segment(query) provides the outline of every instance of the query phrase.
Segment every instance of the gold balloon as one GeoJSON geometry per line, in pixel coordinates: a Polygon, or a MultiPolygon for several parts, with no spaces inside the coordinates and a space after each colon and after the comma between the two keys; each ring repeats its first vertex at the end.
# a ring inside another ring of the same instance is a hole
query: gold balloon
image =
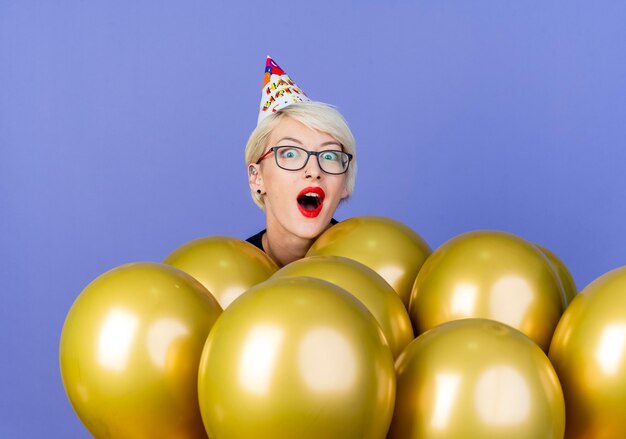
{"type": "Polygon", "coordinates": [[[374,316],[380,325],[395,358],[399,355],[406,346],[414,337],[413,331],[408,313],[401,299],[389,284],[372,269],[354,260],[337,256],[312,256],[291,263],[277,271],[272,277],[275,278],[295,276],[309,276],[327,281],[344,289],[362,302],[374,316]]]}
{"type": "Polygon", "coordinates": [[[591,438],[597,439],[622,438],[626,436],[626,265],[604,274],[586,287],[578,294],[564,313],[557,327],[550,347],[549,356],[560,379],[564,391],[567,416],[566,439],[591,438]]]}
{"type": "Polygon", "coordinates": [[[217,302],[200,283],[185,273],[167,265],[154,263],[135,263],[125,265],[106,272],[89,284],[77,298],[66,317],[60,341],[60,368],[66,392],[76,412],[88,430],[97,438],[206,438],[197,400],[197,370],[206,337],[221,311],[217,302]]]}
{"type": "Polygon", "coordinates": [[[552,335],[564,308],[564,295],[561,283],[546,257],[533,244],[509,233],[493,231],[476,231],[460,235],[450,240],[434,251],[422,268],[415,281],[411,297],[409,312],[415,333],[419,334],[442,323],[453,320],[474,317],[487,318],[503,322],[523,332],[547,352],[552,335]]]}
{"type": "Polygon", "coordinates": [[[234,238],[219,236],[213,236],[196,239],[185,244],[175,250],[167,256],[164,262],[186,272],[202,283],[218,301],[223,309],[227,308],[231,302],[249,288],[268,279],[279,267],[262,251],[250,243],[234,238]]]}
{"type": "Polygon", "coordinates": [[[416,276],[422,265],[431,252],[429,245],[415,232],[407,226],[397,221],[385,217],[369,216],[353,217],[335,225],[322,234],[314,243],[305,256],[313,256],[321,255],[332,256],[341,256],[356,260],[374,270],[390,284],[401,298],[404,304],[408,307],[411,288],[416,276]]]}
{"type": "Polygon", "coordinates": [[[535,244],[547,257],[554,268],[563,286],[567,305],[573,300],[577,293],[577,288],[574,279],[567,267],[557,255],[545,247],[535,244]]]}
{"type": "Polygon", "coordinates": [[[198,388],[202,416],[210,439],[282,439],[332,438],[351,439],[384,438],[390,423],[395,395],[395,374],[392,354],[375,319],[359,301],[342,289],[328,282],[308,277],[289,277],[269,280],[252,288],[237,299],[225,310],[208,337],[200,362],[198,388]]]}
{"type": "Polygon", "coordinates": [[[447,439],[470,438],[509,439],[562,439],[565,423],[565,411],[562,391],[556,374],[544,352],[522,333],[504,324],[486,319],[464,319],[442,324],[416,338],[396,361],[397,386],[395,411],[388,439],[447,439]]]}

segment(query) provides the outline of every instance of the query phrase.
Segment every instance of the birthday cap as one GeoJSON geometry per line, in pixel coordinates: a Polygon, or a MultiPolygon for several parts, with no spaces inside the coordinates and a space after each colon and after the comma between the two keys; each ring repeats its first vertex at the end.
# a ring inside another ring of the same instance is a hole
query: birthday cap
{"type": "Polygon", "coordinates": [[[276,63],[270,56],[267,56],[260,108],[257,124],[273,113],[294,103],[311,101],[306,95],[298,86],[276,63]]]}

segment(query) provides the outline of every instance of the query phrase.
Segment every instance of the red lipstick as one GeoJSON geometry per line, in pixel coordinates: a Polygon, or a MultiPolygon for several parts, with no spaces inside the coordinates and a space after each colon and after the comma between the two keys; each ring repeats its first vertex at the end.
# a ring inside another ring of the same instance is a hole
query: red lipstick
{"type": "Polygon", "coordinates": [[[325,197],[325,193],[321,187],[307,187],[300,191],[297,198],[298,209],[302,215],[308,218],[314,218],[319,215],[323,207],[323,202],[325,197]]]}

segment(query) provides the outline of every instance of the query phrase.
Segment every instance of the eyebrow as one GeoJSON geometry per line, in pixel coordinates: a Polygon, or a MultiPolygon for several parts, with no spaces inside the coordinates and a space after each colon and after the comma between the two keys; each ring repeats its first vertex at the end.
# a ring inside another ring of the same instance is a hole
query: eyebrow
{"type": "MultiPolygon", "coordinates": [[[[283,141],[291,141],[296,143],[300,145],[304,144],[299,140],[295,138],[291,137],[283,137],[276,142],[279,143],[283,141]]],[[[319,146],[328,146],[335,145],[340,147],[343,148],[343,146],[340,142],[336,141],[328,141],[323,143],[319,146]]]]}

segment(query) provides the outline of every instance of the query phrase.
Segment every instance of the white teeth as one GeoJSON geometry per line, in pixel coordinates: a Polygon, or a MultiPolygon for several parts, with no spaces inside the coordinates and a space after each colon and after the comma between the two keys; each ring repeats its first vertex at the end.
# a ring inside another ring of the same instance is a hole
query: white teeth
{"type": "Polygon", "coordinates": [[[315,197],[319,197],[319,194],[311,192],[307,193],[306,192],[305,196],[315,197]]]}

